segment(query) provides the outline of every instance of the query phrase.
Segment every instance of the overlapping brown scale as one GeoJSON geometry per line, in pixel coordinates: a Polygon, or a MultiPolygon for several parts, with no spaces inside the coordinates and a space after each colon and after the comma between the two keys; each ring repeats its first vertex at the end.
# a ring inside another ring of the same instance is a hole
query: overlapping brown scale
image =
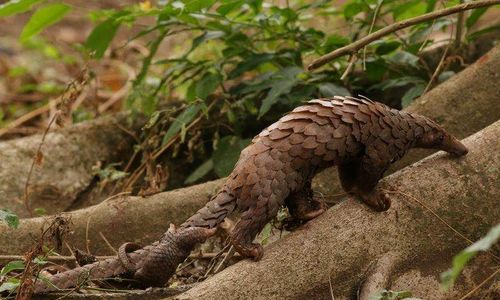
{"type": "Polygon", "coordinates": [[[246,148],[242,151],[242,155],[249,156],[253,156],[264,152],[270,149],[270,147],[265,145],[264,144],[264,143],[259,140],[260,141],[255,142],[248,147],[246,148]]]}
{"type": "Polygon", "coordinates": [[[315,149],[318,145],[317,141],[315,136],[309,136],[303,141],[302,146],[305,149],[315,149]]]}
{"type": "Polygon", "coordinates": [[[351,127],[341,123],[340,125],[335,128],[333,134],[333,138],[337,139],[339,138],[343,138],[350,134],[352,130],[351,127]]]}
{"type": "Polygon", "coordinates": [[[291,113],[302,112],[310,112],[310,107],[314,105],[302,105],[304,106],[300,106],[294,109],[291,113]]]}
{"type": "Polygon", "coordinates": [[[289,150],[288,152],[290,156],[295,157],[299,156],[300,154],[303,150],[302,146],[299,144],[295,145],[293,145],[289,150]]]}
{"type": "Polygon", "coordinates": [[[319,133],[316,136],[316,141],[319,143],[325,143],[327,142],[333,137],[334,129],[332,126],[322,126],[320,129],[319,133]]]}
{"type": "MultiPolygon", "coordinates": [[[[284,201],[281,199],[279,199],[277,195],[272,195],[267,204],[267,214],[268,219],[271,219],[275,217],[279,209],[283,204],[284,201]]],[[[285,195],[281,197],[285,197],[288,195],[285,195]]]]}
{"type": "Polygon", "coordinates": [[[268,129],[269,128],[266,128],[260,132],[258,136],[262,137],[264,136],[268,136],[270,132],[268,129]]]}
{"type": "MultiPolygon", "coordinates": [[[[303,112],[291,113],[281,118],[279,122],[286,122],[294,120],[311,120],[320,125],[324,125],[328,123],[328,120],[319,116],[315,113],[308,111],[303,112]]],[[[281,125],[277,126],[280,128],[281,125]]]]}
{"type": "Polygon", "coordinates": [[[300,157],[295,157],[291,162],[290,166],[294,169],[297,170],[298,170],[304,167],[306,163],[306,161],[300,157]]]}
{"type": "Polygon", "coordinates": [[[308,136],[315,136],[319,134],[321,130],[320,126],[316,123],[311,123],[307,125],[306,125],[304,129],[304,134],[308,136]]]}
{"type": "Polygon", "coordinates": [[[321,117],[332,118],[336,117],[337,118],[338,118],[338,114],[337,116],[332,109],[326,108],[325,109],[319,110],[316,114],[321,117]]]}
{"type": "Polygon", "coordinates": [[[417,125],[415,129],[414,130],[416,136],[421,136],[424,132],[424,128],[418,125],[417,125]]]}
{"type": "Polygon", "coordinates": [[[335,162],[339,160],[339,154],[337,150],[328,150],[324,156],[323,155],[323,160],[327,162],[335,162]]]}
{"type": "MultiPolygon", "coordinates": [[[[276,149],[282,152],[288,152],[292,146],[290,142],[287,137],[287,139],[283,139],[273,144],[273,149],[276,149]]],[[[286,157],[289,155],[284,155],[286,156],[282,157],[282,160],[287,158],[286,157]]]]}
{"type": "Polygon", "coordinates": [[[271,147],[273,145],[274,141],[269,138],[269,136],[266,136],[260,137],[260,135],[256,141],[255,139],[251,142],[254,143],[261,142],[263,144],[268,147],[271,147]]]}
{"type": "Polygon", "coordinates": [[[333,127],[336,128],[340,125],[341,122],[340,117],[336,116],[335,117],[331,117],[329,118],[331,123],[332,123],[333,127]]]}
{"type": "Polygon", "coordinates": [[[403,150],[407,148],[407,143],[405,138],[399,138],[401,139],[396,139],[394,142],[395,145],[398,149],[403,150]]]}
{"type": "Polygon", "coordinates": [[[361,112],[362,111],[358,111],[354,114],[354,118],[358,121],[366,124],[367,122],[368,124],[371,120],[370,116],[365,113],[361,112]]]}
{"type": "Polygon", "coordinates": [[[347,96],[344,98],[346,98],[343,102],[345,107],[346,106],[353,106],[357,107],[360,103],[358,99],[357,99],[353,97],[347,96]]]}
{"type": "Polygon", "coordinates": [[[341,118],[342,121],[349,124],[354,124],[352,123],[357,122],[354,117],[354,114],[346,113],[344,113],[341,118]]]}
{"type": "Polygon", "coordinates": [[[390,127],[385,127],[387,128],[383,128],[383,130],[379,132],[378,136],[379,138],[380,139],[386,142],[386,143],[390,143],[393,139],[391,129],[390,127]]]}
{"type": "Polygon", "coordinates": [[[343,104],[343,99],[339,99],[334,97],[334,98],[335,99],[330,102],[335,106],[337,106],[341,107],[345,104],[343,104]]]}
{"type": "Polygon", "coordinates": [[[270,132],[269,137],[272,140],[276,140],[284,138],[288,136],[293,133],[293,130],[282,130],[278,128],[276,128],[270,132]]]}
{"type": "Polygon", "coordinates": [[[326,147],[326,143],[320,143],[314,150],[314,155],[321,157],[325,155],[327,151],[326,147]]]}
{"type": "Polygon", "coordinates": [[[346,151],[352,155],[356,153],[360,150],[360,145],[355,139],[353,135],[348,135],[346,141],[346,151]]]}
{"type": "Polygon", "coordinates": [[[308,111],[314,113],[318,112],[318,111],[323,109],[324,108],[320,105],[313,103],[310,105],[303,106],[305,107],[305,111],[308,111]]]}
{"type": "Polygon", "coordinates": [[[314,151],[310,149],[305,149],[298,155],[302,158],[305,159],[309,159],[313,157],[314,155],[314,151]]]}
{"type": "Polygon", "coordinates": [[[266,178],[266,177],[268,174],[269,170],[267,170],[263,165],[262,167],[258,167],[257,172],[256,172],[260,179],[261,178],[266,178]]]}
{"type": "Polygon", "coordinates": [[[322,99],[315,99],[308,102],[309,103],[313,103],[318,104],[324,107],[328,108],[332,108],[333,106],[332,102],[330,100],[322,99]]]}
{"type": "Polygon", "coordinates": [[[288,140],[292,145],[301,144],[304,140],[305,136],[303,134],[295,133],[288,138],[288,140]]]}
{"type": "Polygon", "coordinates": [[[352,134],[356,140],[357,141],[361,141],[362,134],[361,133],[360,124],[356,122],[357,123],[352,124],[352,134]]]}
{"type": "Polygon", "coordinates": [[[392,137],[396,140],[405,138],[405,135],[404,135],[402,130],[398,128],[394,127],[392,127],[391,130],[392,137]]]}
{"type": "Polygon", "coordinates": [[[283,152],[277,149],[271,149],[269,153],[272,159],[276,160],[280,160],[282,158],[283,154],[283,152]]]}
{"type": "Polygon", "coordinates": [[[269,157],[269,154],[267,153],[260,153],[254,157],[254,163],[257,168],[265,167],[264,166],[269,157]]]}
{"type": "Polygon", "coordinates": [[[271,159],[273,158],[269,159],[268,160],[265,165],[265,167],[269,170],[277,171],[283,167],[283,163],[278,159],[271,159]]]}

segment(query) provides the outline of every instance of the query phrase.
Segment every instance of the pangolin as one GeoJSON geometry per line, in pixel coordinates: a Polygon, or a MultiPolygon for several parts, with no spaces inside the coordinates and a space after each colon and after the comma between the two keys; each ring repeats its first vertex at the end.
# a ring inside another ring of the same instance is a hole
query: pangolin
{"type": "Polygon", "coordinates": [[[344,97],[337,96],[332,98],[316,99],[296,108],[265,129],[253,139],[250,145],[243,150],[233,170],[218,193],[202,208],[177,228],[171,226],[160,241],[141,249],[135,245],[126,244],[121,247],[117,258],[102,261],[57,274],[35,285],[35,292],[41,292],[78,285],[78,279],[109,277],[129,272],[146,285],[163,285],[174,274],[179,263],[185,260],[196,244],[202,242],[214,233],[216,228],[228,214],[236,210],[241,211],[241,217],[231,234],[231,243],[242,256],[259,260],[263,254],[262,246],[253,242],[255,237],[269,221],[275,217],[280,207],[286,206],[294,219],[305,221],[314,218],[326,210],[327,206],[312,196],[311,181],[320,170],[337,165],[342,186],[346,192],[355,196],[375,210],[384,211],[390,207],[390,199],[375,186],[391,164],[401,158],[410,148],[417,147],[443,150],[458,156],[465,155],[468,151],[462,143],[430,119],[420,115],[396,110],[366,98],[344,97]]]}

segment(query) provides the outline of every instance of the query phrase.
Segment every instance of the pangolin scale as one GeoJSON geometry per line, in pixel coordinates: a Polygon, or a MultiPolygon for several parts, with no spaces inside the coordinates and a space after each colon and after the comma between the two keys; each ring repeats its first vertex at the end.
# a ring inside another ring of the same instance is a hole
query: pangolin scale
{"type": "Polygon", "coordinates": [[[126,244],[121,248],[117,257],[57,274],[35,284],[35,293],[74,286],[83,278],[99,278],[115,276],[128,272],[145,285],[163,285],[174,274],[177,267],[188,255],[196,244],[202,242],[211,235],[228,214],[236,210],[243,212],[231,235],[231,242],[241,255],[258,260],[263,254],[262,245],[252,243],[255,237],[269,221],[275,217],[280,207],[286,206],[294,219],[308,221],[326,210],[326,205],[312,197],[311,181],[318,172],[334,165],[338,166],[341,183],[345,191],[357,197],[377,211],[387,210],[391,204],[389,198],[375,187],[391,163],[399,159],[412,147],[430,148],[443,150],[458,156],[467,154],[465,146],[430,119],[419,115],[396,110],[365,98],[343,97],[337,96],[332,98],[311,100],[305,105],[298,107],[264,130],[241,153],[239,160],[220,191],[201,209],[178,228],[171,227],[160,241],[141,249],[126,244]]]}

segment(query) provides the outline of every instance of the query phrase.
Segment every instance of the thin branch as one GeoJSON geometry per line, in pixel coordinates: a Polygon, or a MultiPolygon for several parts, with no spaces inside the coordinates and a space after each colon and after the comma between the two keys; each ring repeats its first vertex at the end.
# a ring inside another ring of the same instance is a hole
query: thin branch
{"type": "MultiPolygon", "coordinates": [[[[369,36],[372,33],[377,17],[381,7],[384,0],[379,0],[377,3],[372,19],[372,20],[368,33],[369,36]]],[[[366,52],[367,48],[366,45],[363,49],[363,70],[366,71],[366,52]]]]}
{"type": "Polygon", "coordinates": [[[451,7],[398,22],[383,28],[356,41],[346,46],[331,52],[313,61],[308,67],[309,71],[316,69],[330,61],[338,57],[348,54],[355,54],[362,48],[370,43],[396,31],[424,22],[438,18],[467,10],[500,4],[500,0],[478,0],[480,1],[469,2],[451,7]]]}
{"type": "Polygon", "coordinates": [[[42,136],[41,141],[36,152],[29,170],[27,178],[25,183],[24,190],[24,203],[27,210],[31,217],[33,216],[33,211],[29,199],[29,184],[35,164],[40,164],[43,157],[43,153],[42,155],[41,149],[45,141],[45,139],[51,127],[54,122],[59,116],[61,112],[58,109],[49,122],[42,136]]]}
{"type": "MultiPolygon", "coordinates": [[[[457,20],[455,37],[454,46],[455,49],[458,49],[460,47],[462,39],[464,22],[464,18],[465,16],[463,11],[459,13],[458,12],[457,20]]],[[[460,0],[460,3],[464,3],[464,0],[460,0]]]]}
{"type": "Polygon", "coordinates": [[[342,75],[340,79],[343,81],[344,81],[354,68],[354,66],[357,60],[358,59],[356,54],[354,54],[350,56],[348,65],[346,69],[342,75]]]}

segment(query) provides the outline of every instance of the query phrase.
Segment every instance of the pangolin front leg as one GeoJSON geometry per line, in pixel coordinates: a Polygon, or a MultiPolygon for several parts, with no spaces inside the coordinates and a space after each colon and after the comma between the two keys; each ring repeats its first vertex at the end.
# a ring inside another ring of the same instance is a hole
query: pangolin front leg
{"type": "Polygon", "coordinates": [[[383,175],[390,163],[386,163],[375,160],[366,155],[362,157],[359,161],[355,161],[350,163],[339,166],[339,175],[342,185],[346,192],[359,198],[367,205],[376,211],[385,211],[389,209],[391,204],[391,200],[386,194],[376,187],[377,184],[383,175]]]}

